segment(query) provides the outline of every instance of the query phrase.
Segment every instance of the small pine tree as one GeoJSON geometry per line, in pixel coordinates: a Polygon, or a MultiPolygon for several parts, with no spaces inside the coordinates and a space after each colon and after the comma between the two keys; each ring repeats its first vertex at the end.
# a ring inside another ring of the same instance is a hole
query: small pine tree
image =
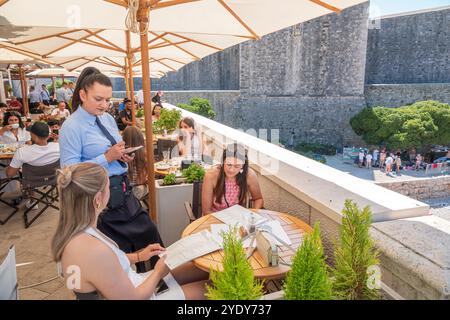
{"type": "Polygon", "coordinates": [[[223,234],[224,257],[223,258],[223,272],[211,268],[210,275],[212,286],[206,285],[207,289],[206,295],[209,300],[254,300],[260,298],[263,293],[263,285],[261,281],[255,279],[252,268],[247,260],[241,239],[237,237],[237,229],[233,228],[228,232],[223,234]]]}
{"type": "Polygon", "coordinates": [[[379,264],[378,256],[378,252],[375,248],[369,233],[369,228],[372,221],[372,213],[368,206],[361,211],[356,204],[350,200],[346,200],[343,212],[342,224],[340,230],[340,241],[335,247],[335,257],[336,263],[334,271],[334,281],[333,286],[335,298],[347,300],[371,300],[380,298],[379,289],[370,285],[373,277],[369,272],[373,267],[379,264]]]}
{"type": "Polygon", "coordinates": [[[302,244],[298,250],[293,260],[292,268],[287,275],[284,287],[285,297],[286,300],[330,300],[332,297],[332,284],[328,274],[328,267],[325,260],[322,243],[320,237],[319,223],[315,223],[313,232],[305,236],[302,244]]]}

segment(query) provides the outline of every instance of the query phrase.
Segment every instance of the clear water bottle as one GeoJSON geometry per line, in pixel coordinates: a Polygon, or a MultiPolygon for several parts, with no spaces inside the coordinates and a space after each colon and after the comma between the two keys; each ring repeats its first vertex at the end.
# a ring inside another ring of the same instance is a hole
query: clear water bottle
{"type": "Polygon", "coordinates": [[[255,232],[256,230],[256,219],[254,215],[252,214],[251,214],[249,222],[249,226],[248,229],[250,234],[255,232]]]}

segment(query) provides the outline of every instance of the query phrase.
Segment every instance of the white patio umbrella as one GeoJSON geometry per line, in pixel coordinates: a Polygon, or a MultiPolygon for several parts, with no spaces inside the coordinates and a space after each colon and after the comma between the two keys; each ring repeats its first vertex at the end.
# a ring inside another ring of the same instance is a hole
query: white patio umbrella
{"type": "MultiPolygon", "coordinates": [[[[108,56],[100,51],[118,46],[98,34],[118,30],[129,30],[139,34],[139,39],[142,67],[147,151],[149,159],[149,194],[153,219],[156,219],[155,187],[153,179],[154,173],[153,163],[152,126],[150,112],[149,48],[153,58],[159,59],[164,58],[178,59],[171,56],[158,56],[156,52],[152,53],[151,49],[172,53],[175,47],[178,55],[197,60],[205,56],[249,39],[258,39],[262,36],[299,23],[362,3],[368,0],[77,0],[39,0],[39,5],[30,5],[29,0],[0,0],[0,25],[6,26],[5,30],[12,26],[66,28],[56,36],[60,42],[59,47],[33,48],[45,58],[56,54],[69,56],[78,55],[89,55],[76,53],[81,47],[89,44],[97,46],[97,54],[108,56]],[[66,39],[70,35],[79,39],[66,39]],[[63,53],[71,45],[70,52],[63,53]]],[[[7,32],[6,37],[14,38],[15,43],[25,48],[33,46],[30,42],[19,41],[17,36],[7,32]]],[[[129,62],[131,53],[138,53],[139,49],[129,45],[126,53],[129,62]]],[[[48,35],[40,34],[41,39],[46,41],[48,35]]],[[[116,47],[116,53],[124,52],[116,47]]],[[[0,30],[0,37],[5,37],[0,30]]],[[[129,69],[133,65],[128,63],[129,69]]],[[[127,40],[128,44],[133,41],[127,40]]]]}
{"type": "Polygon", "coordinates": [[[26,75],[29,77],[53,77],[57,76],[72,77],[77,77],[79,76],[79,72],[72,72],[67,70],[63,68],[47,68],[43,69],[39,69],[31,72],[26,75]]]}
{"type": "Polygon", "coordinates": [[[3,40],[0,44],[0,65],[4,65],[7,70],[10,65],[17,65],[17,70],[19,74],[21,87],[22,96],[24,111],[26,115],[29,110],[27,92],[25,74],[25,70],[24,65],[37,65],[48,64],[52,63],[52,62],[30,52],[19,49],[11,43],[3,42],[3,40]]]}

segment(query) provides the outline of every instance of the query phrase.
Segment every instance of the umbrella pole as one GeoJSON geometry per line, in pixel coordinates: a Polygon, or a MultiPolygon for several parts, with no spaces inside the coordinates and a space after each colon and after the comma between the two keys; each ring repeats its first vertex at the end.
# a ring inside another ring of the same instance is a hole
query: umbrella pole
{"type": "Polygon", "coordinates": [[[55,77],[52,77],[52,81],[53,95],[53,100],[55,99],[56,95],[56,84],[55,77]]]}
{"type": "Polygon", "coordinates": [[[28,99],[27,94],[26,81],[24,71],[22,66],[20,63],[19,68],[19,74],[21,86],[22,95],[22,99],[24,116],[28,116],[29,112],[28,99]]]}
{"type": "Polygon", "coordinates": [[[124,66],[124,77],[126,89],[126,97],[129,98],[130,98],[129,83],[128,73],[127,58],[124,58],[125,61],[124,66]]]}
{"type": "Polygon", "coordinates": [[[130,32],[128,29],[126,32],[127,52],[127,59],[126,59],[128,63],[128,72],[129,80],[130,92],[132,107],[132,125],[134,126],[136,125],[135,106],[135,102],[134,89],[132,61],[131,42],[130,32]]]}
{"type": "MultiPolygon", "coordinates": [[[[150,92],[151,88],[150,77],[149,51],[148,46],[148,31],[140,35],[141,60],[142,74],[142,87],[144,99],[144,106],[145,124],[147,163],[148,182],[150,211],[152,220],[157,223],[156,201],[155,190],[155,178],[154,165],[152,120],[151,99],[150,92]]],[[[141,31],[145,30],[148,22],[149,24],[149,12],[150,10],[147,6],[147,0],[140,0],[139,2],[138,19],[141,31]]]]}
{"type": "Polygon", "coordinates": [[[9,68],[7,70],[9,84],[11,89],[11,92],[8,92],[8,94],[9,98],[10,98],[14,91],[13,90],[13,84],[11,76],[11,72],[9,68]]]}

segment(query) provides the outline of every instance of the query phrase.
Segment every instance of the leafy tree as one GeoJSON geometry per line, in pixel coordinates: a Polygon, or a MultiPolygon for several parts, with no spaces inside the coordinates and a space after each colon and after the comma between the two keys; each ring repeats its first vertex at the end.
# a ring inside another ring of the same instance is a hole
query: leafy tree
{"type": "Polygon", "coordinates": [[[434,101],[421,101],[408,106],[396,108],[386,108],[382,107],[366,108],[352,118],[350,123],[355,133],[361,136],[366,143],[378,145],[385,144],[394,149],[424,148],[434,144],[447,145],[450,140],[450,105],[434,101]]]}
{"type": "Polygon", "coordinates": [[[285,299],[290,300],[330,300],[332,297],[332,283],[328,274],[328,267],[325,260],[322,243],[320,238],[319,223],[316,223],[312,234],[306,235],[293,260],[292,268],[287,275],[284,287],[285,299]]]}
{"type": "Polygon", "coordinates": [[[210,271],[210,278],[212,285],[206,285],[207,291],[206,296],[211,300],[254,300],[260,298],[263,293],[263,286],[261,281],[255,279],[251,266],[246,256],[241,239],[237,235],[237,228],[235,227],[228,232],[223,234],[223,245],[224,249],[223,266],[223,272],[212,269],[210,271]]]}
{"type": "Polygon", "coordinates": [[[371,209],[367,206],[361,211],[356,204],[350,200],[346,200],[343,212],[342,224],[340,228],[340,238],[339,243],[335,245],[335,255],[336,263],[334,271],[334,277],[333,288],[335,297],[346,300],[367,300],[379,298],[379,289],[372,285],[374,280],[373,268],[379,264],[378,257],[378,252],[375,248],[369,233],[372,218],[371,209]]]}
{"type": "Polygon", "coordinates": [[[216,115],[216,114],[211,105],[209,101],[210,100],[199,98],[191,98],[189,102],[191,103],[189,104],[179,104],[178,107],[179,107],[186,110],[200,115],[206,117],[210,119],[214,119],[216,115]]]}
{"type": "Polygon", "coordinates": [[[175,109],[171,110],[165,108],[161,110],[161,112],[160,119],[154,122],[153,125],[153,132],[156,133],[162,133],[165,129],[169,132],[174,131],[177,127],[179,120],[180,122],[181,116],[181,111],[175,109]]]}

